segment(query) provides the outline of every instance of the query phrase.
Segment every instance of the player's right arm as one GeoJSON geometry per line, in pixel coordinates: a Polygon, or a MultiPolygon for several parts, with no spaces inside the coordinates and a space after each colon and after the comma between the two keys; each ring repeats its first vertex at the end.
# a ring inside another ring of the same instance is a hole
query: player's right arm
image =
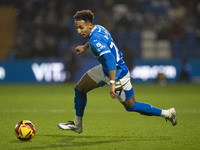
{"type": "Polygon", "coordinates": [[[85,45],[81,45],[76,47],[75,50],[77,54],[81,54],[82,53],[88,48],[89,48],[89,44],[87,42],[85,45]]]}

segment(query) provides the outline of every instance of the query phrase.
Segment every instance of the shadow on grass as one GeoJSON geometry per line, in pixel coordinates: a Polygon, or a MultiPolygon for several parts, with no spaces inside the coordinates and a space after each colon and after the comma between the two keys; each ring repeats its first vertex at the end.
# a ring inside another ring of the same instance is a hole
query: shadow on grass
{"type": "MultiPolygon", "coordinates": [[[[55,139],[56,140],[45,144],[44,146],[40,146],[30,147],[28,149],[42,149],[61,148],[66,148],[75,147],[79,148],[85,146],[100,145],[114,143],[125,142],[130,141],[134,142],[139,141],[163,141],[171,140],[171,138],[167,137],[148,138],[143,137],[129,136],[94,136],[90,135],[84,136],[78,135],[74,136],[68,135],[37,135],[40,137],[51,137],[55,139]],[[49,144],[50,143],[52,144],[49,144]]],[[[27,147],[25,148],[27,149],[27,147]]]]}

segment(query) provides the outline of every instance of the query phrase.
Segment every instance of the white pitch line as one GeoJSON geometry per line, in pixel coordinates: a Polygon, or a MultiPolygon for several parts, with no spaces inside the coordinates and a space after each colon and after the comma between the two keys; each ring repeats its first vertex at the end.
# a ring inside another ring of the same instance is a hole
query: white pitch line
{"type": "MultiPolygon", "coordinates": [[[[37,109],[2,109],[1,108],[0,113],[68,113],[66,112],[71,113],[75,112],[75,110],[73,109],[68,110],[66,109],[51,109],[47,110],[37,109]]],[[[87,107],[85,111],[88,113],[121,113],[126,112],[126,111],[122,109],[120,110],[115,110],[99,109],[100,110],[92,109],[87,109],[87,107]]],[[[185,110],[177,110],[177,113],[190,114],[200,113],[200,110],[196,109],[187,109],[185,110]]]]}
{"type": "Polygon", "coordinates": [[[42,109],[44,110],[32,109],[2,109],[4,110],[0,110],[0,112],[9,113],[58,113],[73,112],[71,111],[73,110],[69,111],[62,109],[54,109],[46,110],[42,109]]]}

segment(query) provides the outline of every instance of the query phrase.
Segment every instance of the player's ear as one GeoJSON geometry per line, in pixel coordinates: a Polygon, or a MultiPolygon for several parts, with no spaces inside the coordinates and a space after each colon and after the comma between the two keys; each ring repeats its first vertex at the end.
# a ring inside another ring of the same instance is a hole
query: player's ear
{"type": "Polygon", "coordinates": [[[89,26],[89,28],[92,29],[93,25],[90,21],[89,26]]]}

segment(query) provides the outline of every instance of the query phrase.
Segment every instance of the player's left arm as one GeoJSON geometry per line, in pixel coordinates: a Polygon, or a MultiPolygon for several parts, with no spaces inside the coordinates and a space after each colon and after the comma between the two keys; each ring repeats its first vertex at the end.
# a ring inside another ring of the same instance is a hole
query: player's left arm
{"type": "Polygon", "coordinates": [[[110,96],[113,98],[117,98],[118,96],[115,92],[115,82],[116,70],[117,70],[115,57],[113,55],[110,50],[110,47],[108,47],[104,40],[95,38],[96,39],[91,39],[90,45],[96,49],[96,50],[99,54],[99,57],[102,57],[104,63],[105,61],[106,65],[106,66],[108,70],[110,81],[110,96]]]}
{"type": "Polygon", "coordinates": [[[106,63],[109,75],[110,81],[110,96],[113,98],[117,98],[118,96],[115,92],[115,84],[116,68],[116,64],[115,57],[110,53],[112,52],[107,52],[109,53],[106,53],[102,56],[106,63]]]}

